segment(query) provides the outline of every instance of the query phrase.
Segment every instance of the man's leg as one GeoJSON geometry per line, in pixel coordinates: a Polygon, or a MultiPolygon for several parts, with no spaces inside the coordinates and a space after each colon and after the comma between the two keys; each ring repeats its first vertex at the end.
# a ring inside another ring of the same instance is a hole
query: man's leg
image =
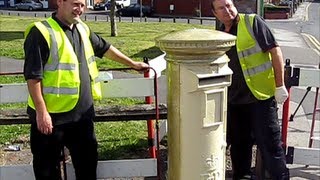
{"type": "Polygon", "coordinates": [[[72,122],[72,126],[68,127],[68,139],[66,145],[69,150],[75,170],[77,180],[96,180],[97,156],[97,143],[96,138],[94,132],[94,125],[92,120],[86,119],[81,122],[73,123],[72,122]]]}
{"type": "Polygon", "coordinates": [[[59,140],[59,133],[56,132],[58,131],[53,130],[53,134],[49,135],[45,135],[39,132],[36,124],[32,124],[31,127],[30,139],[31,147],[31,151],[33,155],[33,166],[35,177],[36,180],[61,180],[60,159],[61,146],[59,140]]]}
{"type": "Polygon", "coordinates": [[[273,179],[278,180],[282,180],[289,179],[289,172],[286,166],[285,156],[284,151],[282,146],[281,137],[280,126],[278,122],[277,108],[277,104],[273,97],[269,99],[259,102],[254,111],[256,116],[256,121],[253,122],[254,134],[256,138],[257,146],[261,152],[262,158],[264,165],[268,171],[271,175],[273,179]]]}
{"type": "Polygon", "coordinates": [[[231,145],[231,150],[230,148],[232,163],[233,179],[241,179],[245,176],[251,174],[252,146],[253,144],[252,141],[251,130],[249,118],[244,115],[248,115],[247,114],[246,106],[230,105],[228,107],[228,126],[227,135],[231,145]]]}

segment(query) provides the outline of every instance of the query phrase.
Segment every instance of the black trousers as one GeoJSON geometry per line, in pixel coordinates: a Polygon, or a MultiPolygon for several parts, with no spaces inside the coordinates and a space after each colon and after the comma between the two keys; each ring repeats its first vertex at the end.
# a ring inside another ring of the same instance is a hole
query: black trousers
{"type": "Polygon", "coordinates": [[[228,104],[227,129],[227,138],[228,144],[232,146],[230,150],[231,154],[233,173],[233,179],[241,179],[243,176],[251,174],[252,148],[255,142],[261,153],[264,165],[274,180],[289,179],[289,172],[286,166],[284,151],[282,145],[280,127],[278,121],[277,108],[277,104],[274,98],[270,98],[256,103],[236,105],[234,104],[228,104]]]}
{"type": "Polygon", "coordinates": [[[30,137],[31,145],[31,151],[33,155],[33,167],[36,180],[61,180],[61,167],[60,169],[61,152],[64,146],[68,148],[71,156],[73,165],[75,169],[76,179],[79,180],[96,180],[97,156],[97,143],[94,131],[94,125],[92,119],[81,119],[80,121],[61,125],[54,126],[53,133],[49,135],[42,134],[38,131],[36,123],[31,125],[31,133],[30,137]]]}

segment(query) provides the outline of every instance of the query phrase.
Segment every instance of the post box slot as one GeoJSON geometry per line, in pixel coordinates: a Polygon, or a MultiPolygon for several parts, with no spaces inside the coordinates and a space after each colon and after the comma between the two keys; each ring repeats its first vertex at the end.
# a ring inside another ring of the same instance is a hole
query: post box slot
{"type": "Polygon", "coordinates": [[[223,75],[225,76],[219,76],[209,77],[199,78],[199,86],[203,86],[214,85],[224,83],[228,83],[230,82],[229,78],[230,80],[229,76],[223,75]]]}

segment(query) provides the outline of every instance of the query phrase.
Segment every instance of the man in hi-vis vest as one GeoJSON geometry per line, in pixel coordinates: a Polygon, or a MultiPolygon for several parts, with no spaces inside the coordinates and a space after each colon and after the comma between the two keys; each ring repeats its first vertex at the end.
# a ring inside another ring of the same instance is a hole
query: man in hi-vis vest
{"type": "Polygon", "coordinates": [[[31,146],[31,150],[33,154],[33,167],[36,180],[55,180],[60,179],[60,165],[61,151],[65,145],[69,150],[75,170],[77,180],[96,180],[97,156],[97,143],[94,131],[94,126],[93,122],[94,114],[93,100],[101,98],[101,91],[99,82],[97,82],[98,70],[94,56],[102,58],[103,56],[131,67],[137,70],[146,70],[150,67],[142,62],[136,62],[132,60],[89,29],[87,25],[82,22],[80,18],[85,8],[86,0],[57,0],[58,10],[53,13],[51,17],[44,21],[32,23],[27,29],[25,33],[26,40],[24,44],[25,56],[24,75],[27,82],[29,93],[28,105],[27,112],[31,121],[31,132],[30,136],[31,146]]]}
{"type": "Polygon", "coordinates": [[[211,1],[213,15],[223,23],[218,29],[236,36],[236,45],[226,52],[230,60],[229,65],[233,72],[231,85],[228,89],[227,140],[230,147],[232,163],[233,179],[254,179],[251,172],[252,148],[255,141],[260,151],[263,160],[264,166],[274,180],[280,180],[289,179],[289,172],[286,166],[285,155],[282,145],[280,129],[278,122],[277,107],[277,103],[282,103],[288,98],[288,93],[284,85],[284,69],[282,53],[271,31],[262,18],[255,14],[239,14],[232,0],[213,0],[211,1]]]}

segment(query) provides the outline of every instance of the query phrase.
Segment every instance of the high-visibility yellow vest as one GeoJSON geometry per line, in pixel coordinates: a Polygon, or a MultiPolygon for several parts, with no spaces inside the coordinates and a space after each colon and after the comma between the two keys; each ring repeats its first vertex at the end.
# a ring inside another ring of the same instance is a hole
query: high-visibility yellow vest
{"type": "Polygon", "coordinates": [[[275,88],[275,78],[271,60],[271,55],[267,52],[263,52],[254,36],[253,27],[253,23],[255,14],[239,14],[240,20],[238,24],[237,40],[236,41],[237,52],[245,80],[250,90],[253,94],[258,100],[264,100],[274,96],[275,88]]]}
{"type": "MultiPolygon", "coordinates": [[[[48,62],[45,64],[42,82],[42,91],[48,112],[53,113],[58,113],[67,112],[73,109],[78,102],[80,90],[79,61],[68,38],[57,22],[53,18],[48,18],[46,21],[36,22],[30,25],[25,32],[25,37],[27,36],[33,26],[37,27],[44,37],[47,42],[50,52],[48,62]]],[[[90,34],[90,30],[81,20],[76,26],[80,34],[84,48],[85,56],[91,79],[91,84],[92,94],[94,99],[101,99],[101,88],[100,83],[96,81],[99,73],[97,67],[92,46],[89,38],[90,34]]],[[[34,109],[36,108],[29,94],[28,105],[34,109]]]]}

